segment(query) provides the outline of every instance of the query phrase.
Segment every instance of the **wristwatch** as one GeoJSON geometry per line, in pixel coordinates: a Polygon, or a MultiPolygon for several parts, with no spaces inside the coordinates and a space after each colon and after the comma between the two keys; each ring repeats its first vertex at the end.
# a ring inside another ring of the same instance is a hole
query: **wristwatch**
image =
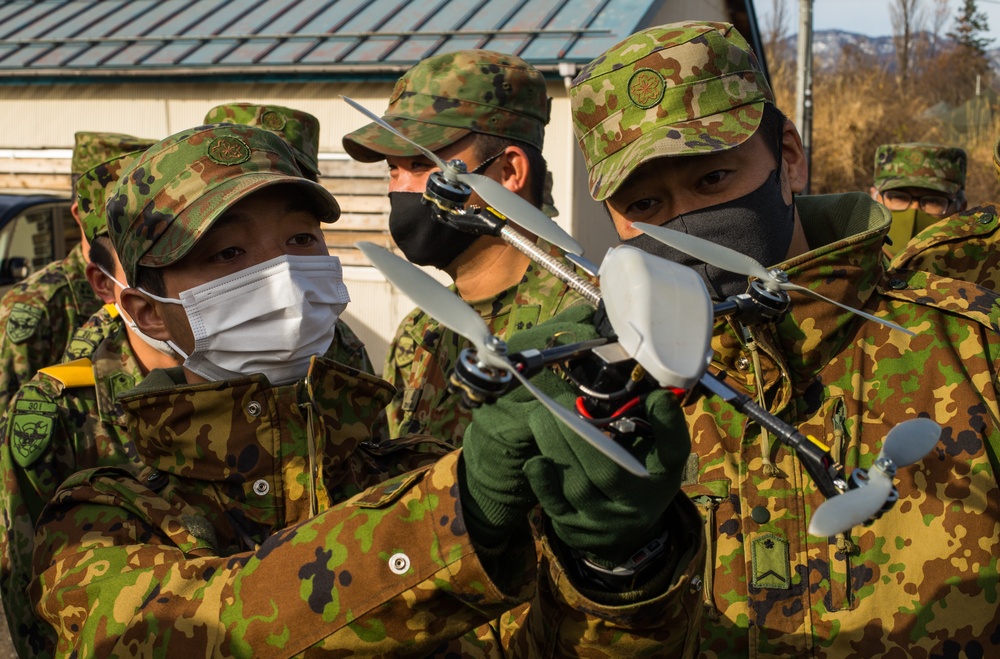
{"type": "Polygon", "coordinates": [[[624,562],[614,567],[602,566],[583,553],[574,551],[579,576],[606,591],[620,593],[636,589],[636,585],[641,582],[641,575],[660,562],[653,560],[664,553],[668,545],[668,534],[665,530],[662,535],[654,539],[637,551],[624,562]]]}

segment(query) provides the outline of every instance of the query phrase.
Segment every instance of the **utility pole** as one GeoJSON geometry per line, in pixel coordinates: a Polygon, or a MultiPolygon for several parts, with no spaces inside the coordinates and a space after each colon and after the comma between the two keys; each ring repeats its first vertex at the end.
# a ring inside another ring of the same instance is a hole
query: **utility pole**
{"type": "Polygon", "coordinates": [[[809,195],[811,182],[811,151],[812,117],[813,102],[812,97],[812,74],[813,0],[800,0],[799,13],[799,28],[797,44],[797,93],[796,124],[801,134],[807,165],[810,169],[804,192],[809,195]]]}

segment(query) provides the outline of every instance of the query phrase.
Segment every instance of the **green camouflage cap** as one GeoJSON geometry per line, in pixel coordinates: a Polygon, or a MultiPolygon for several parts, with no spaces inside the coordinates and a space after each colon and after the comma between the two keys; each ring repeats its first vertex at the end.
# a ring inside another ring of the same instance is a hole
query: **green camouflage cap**
{"type": "Polygon", "coordinates": [[[106,208],[109,231],[129,283],[134,285],[137,266],[165,267],[183,258],[217,219],[242,198],[266,187],[279,184],[295,185],[306,197],[322,222],[334,222],[340,216],[340,208],[333,196],[319,184],[304,178],[287,143],[272,132],[253,126],[218,124],[192,128],[173,135],[152,146],[124,172],[109,197],[106,208]]]}
{"type": "Polygon", "coordinates": [[[754,134],[760,123],[765,103],[774,103],[774,97],[760,64],[745,40],[731,24],[689,21],[648,28],[629,37],[586,66],[574,81],[570,93],[575,133],[587,165],[592,196],[597,200],[609,198],[636,168],[657,157],[691,155],[723,151],[742,144],[754,134]]]}
{"type": "Polygon", "coordinates": [[[937,191],[953,196],[965,187],[967,156],[963,149],[924,143],[907,143],[905,144],[887,144],[879,146],[875,154],[874,177],[874,187],[880,191],[906,187],[918,187],[937,191]]]}
{"type": "Polygon", "coordinates": [[[306,169],[315,176],[319,176],[318,158],[320,125],[318,119],[309,113],[281,106],[244,103],[230,103],[214,107],[205,115],[204,124],[228,123],[255,126],[274,132],[288,143],[301,167],[306,169]]]}
{"type": "MultiPolygon", "coordinates": [[[[416,143],[433,152],[451,144],[472,132],[519,140],[542,149],[545,125],[549,122],[549,102],[544,77],[538,70],[516,56],[484,50],[463,50],[429,58],[417,64],[397,81],[383,119],[416,143]]],[[[414,147],[373,122],[343,137],[344,150],[354,159],[364,162],[374,162],[384,159],[386,155],[409,156],[419,153],[414,147]]]]}
{"type": "Polygon", "coordinates": [[[105,206],[109,194],[114,188],[123,172],[129,168],[142,154],[146,149],[140,149],[111,159],[83,173],[76,185],[79,212],[84,233],[88,242],[92,242],[98,236],[108,234],[105,206]]]}
{"type": "Polygon", "coordinates": [[[71,174],[78,176],[104,162],[123,154],[148,148],[157,141],[123,134],[103,132],[76,132],[71,165],[71,174]]]}

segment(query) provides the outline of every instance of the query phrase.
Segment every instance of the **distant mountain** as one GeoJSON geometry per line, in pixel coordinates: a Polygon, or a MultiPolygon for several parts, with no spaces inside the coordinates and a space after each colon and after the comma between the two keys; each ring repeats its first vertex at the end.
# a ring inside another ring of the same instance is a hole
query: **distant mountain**
{"type": "MultiPolygon", "coordinates": [[[[896,56],[892,36],[876,37],[870,37],[840,30],[824,30],[813,33],[814,59],[830,62],[835,60],[845,48],[851,48],[885,61],[890,61],[896,56]]],[[[791,41],[796,44],[797,35],[791,41]]]]}
{"type": "MultiPolygon", "coordinates": [[[[892,36],[871,37],[841,30],[820,30],[814,32],[813,39],[814,60],[818,66],[834,65],[845,48],[855,49],[865,54],[873,56],[892,70],[895,66],[895,48],[892,36]]],[[[1000,46],[989,50],[995,71],[1000,71],[1000,46]]],[[[785,39],[785,43],[794,56],[797,46],[797,35],[793,35],[785,39]]],[[[943,43],[948,43],[947,37],[941,37],[943,43]]]]}

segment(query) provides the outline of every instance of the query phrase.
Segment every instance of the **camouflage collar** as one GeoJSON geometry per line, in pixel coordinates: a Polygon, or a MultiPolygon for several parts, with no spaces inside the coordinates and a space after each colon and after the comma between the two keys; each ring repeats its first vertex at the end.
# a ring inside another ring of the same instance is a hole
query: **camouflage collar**
{"type": "Polygon", "coordinates": [[[122,396],[133,393],[155,393],[173,389],[186,385],[185,375],[182,367],[178,366],[167,369],[154,369],[138,384],[132,392],[123,392],[122,396]]]}
{"type": "MultiPolygon", "coordinates": [[[[870,301],[884,272],[884,258],[880,249],[892,216],[880,205],[861,193],[847,194],[796,198],[796,205],[812,250],[780,265],[792,282],[807,287],[843,304],[861,309],[870,301]]],[[[799,293],[791,293],[791,311],[775,328],[753,328],[754,340],[763,351],[761,380],[779,408],[788,403],[792,395],[803,393],[789,389],[780,393],[772,390],[783,374],[791,378],[791,388],[805,387],[816,373],[823,368],[851,337],[853,328],[860,318],[833,305],[799,293]]],[[[712,343],[716,365],[749,390],[754,392],[754,377],[747,352],[746,339],[739,330],[724,320],[717,323],[712,343]]]]}

